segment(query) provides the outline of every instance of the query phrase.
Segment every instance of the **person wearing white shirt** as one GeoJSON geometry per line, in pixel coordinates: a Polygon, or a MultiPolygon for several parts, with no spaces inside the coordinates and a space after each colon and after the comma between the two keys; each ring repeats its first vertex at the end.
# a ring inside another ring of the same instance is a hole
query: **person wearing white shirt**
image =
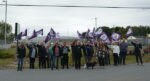
{"type": "Polygon", "coordinates": [[[113,43],[113,45],[111,47],[113,51],[114,64],[116,66],[117,66],[119,62],[119,58],[120,50],[118,42],[117,42],[113,43]]]}

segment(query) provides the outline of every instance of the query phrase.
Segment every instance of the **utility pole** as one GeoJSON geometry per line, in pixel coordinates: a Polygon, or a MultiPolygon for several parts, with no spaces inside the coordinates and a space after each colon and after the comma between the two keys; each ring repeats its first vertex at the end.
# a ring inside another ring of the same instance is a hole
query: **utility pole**
{"type": "Polygon", "coordinates": [[[5,1],[5,31],[4,35],[5,41],[5,49],[6,47],[6,42],[7,44],[6,37],[7,32],[6,34],[7,22],[7,0],[3,0],[4,3],[5,1]]]}

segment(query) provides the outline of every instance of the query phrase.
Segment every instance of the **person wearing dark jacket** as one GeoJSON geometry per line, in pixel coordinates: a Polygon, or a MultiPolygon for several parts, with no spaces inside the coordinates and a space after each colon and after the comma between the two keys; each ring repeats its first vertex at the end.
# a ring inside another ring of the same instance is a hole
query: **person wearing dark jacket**
{"type": "Polygon", "coordinates": [[[55,58],[56,63],[55,61],[56,65],[55,63],[56,69],[58,69],[58,65],[61,52],[61,48],[58,43],[59,42],[57,42],[52,49],[53,49],[54,54],[55,58]]]}
{"type": "Polygon", "coordinates": [[[126,64],[126,62],[125,62],[128,49],[128,45],[125,41],[124,39],[120,44],[120,56],[119,61],[120,59],[119,64],[127,65],[126,64]]]}
{"type": "Polygon", "coordinates": [[[75,50],[74,50],[77,39],[76,41],[75,39],[71,45],[72,55],[72,64],[74,67],[75,63],[75,50]]]}
{"type": "Polygon", "coordinates": [[[18,66],[17,71],[22,71],[23,67],[23,62],[24,58],[26,55],[26,49],[22,41],[21,43],[17,49],[17,54],[18,62],[18,66]]]}
{"type": "Polygon", "coordinates": [[[83,43],[82,47],[85,60],[86,63],[87,61],[87,48],[86,50],[87,43],[83,43]]]}
{"type": "Polygon", "coordinates": [[[134,41],[131,42],[131,43],[134,47],[134,53],[136,57],[137,66],[138,64],[139,66],[139,59],[142,66],[143,64],[141,53],[142,45],[136,40],[134,41]]]}
{"type": "Polygon", "coordinates": [[[34,44],[30,44],[32,45],[27,45],[27,47],[29,50],[29,56],[28,54],[30,61],[30,69],[34,69],[35,57],[36,59],[37,54],[37,50],[34,44]]]}
{"type": "Polygon", "coordinates": [[[76,43],[74,48],[75,52],[75,69],[80,69],[81,65],[81,61],[82,53],[82,46],[80,45],[80,41],[79,43],[76,43]]]}
{"type": "Polygon", "coordinates": [[[38,50],[39,64],[39,68],[41,69],[42,68],[46,68],[46,58],[48,57],[47,54],[46,49],[43,42],[41,42],[40,45],[37,45],[38,50]]]}
{"type": "Polygon", "coordinates": [[[62,63],[62,68],[63,70],[65,65],[66,65],[68,70],[69,68],[68,61],[69,59],[68,54],[70,50],[68,46],[66,46],[66,42],[64,42],[64,44],[62,48],[62,56],[61,54],[62,61],[61,59],[62,63]]]}
{"type": "Polygon", "coordinates": [[[90,43],[89,41],[88,44],[86,46],[86,57],[87,61],[85,62],[90,62],[92,57],[94,53],[94,51],[93,47],[90,43]]]}

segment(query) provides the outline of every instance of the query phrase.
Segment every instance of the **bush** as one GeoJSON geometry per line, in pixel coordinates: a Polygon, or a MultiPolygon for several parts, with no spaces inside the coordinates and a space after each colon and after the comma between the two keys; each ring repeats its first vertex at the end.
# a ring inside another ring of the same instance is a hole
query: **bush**
{"type": "Polygon", "coordinates": [[[11,53],[4,51],[0,51],[0,58],[11,58],[15,56],[13,53],[11,53]]]}

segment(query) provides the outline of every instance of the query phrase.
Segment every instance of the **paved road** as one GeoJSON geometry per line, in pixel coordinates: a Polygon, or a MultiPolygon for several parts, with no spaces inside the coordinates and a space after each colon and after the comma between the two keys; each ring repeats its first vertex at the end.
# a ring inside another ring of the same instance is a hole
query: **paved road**
{"type": "Polygon", "coordinates": [[[136,64],[132,64],[124,66],[116,66],[118,67],[113,66],[109,66],[105,67],[105,69],[99,67],[95,67],[97,68],[93,70],[92,69],[86,70],[88,69],[75,70],[72,68],[68,70],[53,70],[53,71],[49,69],[45,69],[39,70],[40,69],[32,70],[27,69],[20,72],[15,71],[17,70],[0,70],[0,81],[150,81],[150,63],[146,63],[148,64],[144,64],[144,66],[137,66],[136,64]]]}

